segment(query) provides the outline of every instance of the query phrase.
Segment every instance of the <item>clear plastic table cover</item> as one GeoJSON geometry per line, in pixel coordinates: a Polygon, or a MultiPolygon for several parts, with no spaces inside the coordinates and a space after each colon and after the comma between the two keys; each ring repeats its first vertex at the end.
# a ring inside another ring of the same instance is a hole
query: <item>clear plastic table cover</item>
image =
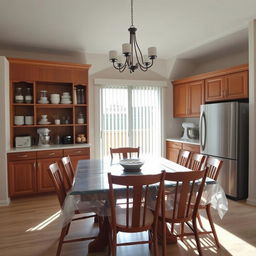
{"type": "MultiPolygon", "coordinates": [[[[80,160],[78,164],[77,172],[75,177],[73,186],[71,190],[67,195],[62,211],[63,225],[65,225],[70,222],[76,210],[79,210],[81,213],[92,212],[96,213],[100,216],[106,216],[110,213],[108,205],[108,188],[109,188],[107,175],[108,171],[115,175],[136,175],[155,174],[165,170],[166,172],[189,171],[191,170],[163,158],[158,158],[154,159],[150,158],[151,159],[144,159],[145,164],[144,164],[139,172],[125,172],[123,168],[117,163],[111,163],[110,161],[96,160],[80,160]]],[[[228,209],[228,202],[221,186],[216,182],[210,179],[207,179],[202,197],[201,204],[207,204],[211,203],[212,207],[217,210],[219,217],[223,218],[228,209]]],[[[157,189],[156,185],[151,191],[150,195],[152,202],[154,200],[157,189]]],[[[121,188],[115,187],[114,186],[116,193],[120,193],[120,198],[122,198],[121,188]]],[[[172,209],[171,200],[168,200],[167,208],[172,209]]],[[[171,189],[171,184],[167,184],[166,190],[171,189]]]]}

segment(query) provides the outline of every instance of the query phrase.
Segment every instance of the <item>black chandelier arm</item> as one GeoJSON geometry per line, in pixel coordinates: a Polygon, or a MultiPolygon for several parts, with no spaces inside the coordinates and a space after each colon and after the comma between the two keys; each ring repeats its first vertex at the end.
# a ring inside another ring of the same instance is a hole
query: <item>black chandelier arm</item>
{"type": "MultiPolygon", "coordinates": [[[[137,45],[137,47],[139,51],[142,63],[144,63],[143,60],[143,56],[141,51],[137,42],[136,35],[134,37],[135,41],[134,39],[135,49],[137,45]]],[[[138,57],[137,58],[138,60],[138,57]]]]}
{"type": "Polygon", "coordinates": [[[116,61],[114,62],[113,63],[113,67],[121,72],[123,72],[126,67],[126,62],[125,64],[121,64],[121,67],[116,61]]]}

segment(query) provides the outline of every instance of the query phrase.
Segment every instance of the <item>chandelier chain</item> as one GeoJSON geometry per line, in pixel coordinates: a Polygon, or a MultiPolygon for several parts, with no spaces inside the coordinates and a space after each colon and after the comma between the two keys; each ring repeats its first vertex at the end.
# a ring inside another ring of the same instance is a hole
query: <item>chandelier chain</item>
{"type": "Polygon", "coordinates": [[[131,0],[131,25],[133,26],[134,25],[133,22],[134,22],[133,19],[133,0],[131,0]]]}

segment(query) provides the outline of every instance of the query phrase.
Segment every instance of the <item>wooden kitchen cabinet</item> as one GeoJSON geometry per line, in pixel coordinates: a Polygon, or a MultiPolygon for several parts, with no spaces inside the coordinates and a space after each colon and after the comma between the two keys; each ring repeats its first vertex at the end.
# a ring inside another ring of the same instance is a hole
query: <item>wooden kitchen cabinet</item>
{"type": "Polygon", "coordinates": [[[21,160],[17,161],[10,161],[8,162],[8,166],[9,172],[8,170],[9,178],[9,193],[10,197],[12,197],[24,195],[29,195],[33,194],[37,191],[36,182],[36,160],[21,160]]]}
{"type": "Polygon", "coordinates": [[[171,141],[166,141],[166,157],[169,161],[170,160],[174,162],[177,162],[179,154],[180,149],[186,150],[197,153],[200,153],[200,146],[198,145],[188,143],[184,143],[171,141]]]}
{"type": "Polygon", "coordinates": [[[61,166],[60,159],[58,158],[49,158],[47,159],[41,159],[37,160],[37,192],[50,192],[55,191],[55,188],[53,183],[49,175],[48,171],[49,165],[55,162],[58,162],[59,166],[61,166]]]}
{"type": "MultiPolygon", "coordinates": [[[[78,161],[84,159],[90,159],[90,148],[69,148],[71,149],[66,149],[42,150],[26,152],[8,153],[8,170],[9,190],[9,194],[12,199],[18,196],[32,195],[40,193],[52,192],[56,190],[50,178],[48,171],[49,165],[55,162],[57,162],[63,174],[64,170],[61,160],[63,156],[69,156],[75,169],[78,161]]],[[[64,180],[66,188],[68,187],[65,178],[64,180]]]]}
{"type": "Polygon", "coordinates": [[[90,149],[88,148],[78,148],[74,149],[65,149],[64,152],[64,156],[69,156],[71,160],[73,168],[76,170],[77,164],[79,160],[91,159],[90,158],[90,149]]]}
{"type": "Polygon", "coordinates": [[[177,161],[179,154],[180,149],[182,149],[182,143],[176,142],[167,141],[166,144],[166,157],[169,161],[170,160],[174,162],[178,162],[177,161]]]}
{"type": "Polygon", "coordinates": [[[248,71],[243,71],[245,72],[240,72],[232,74],[226,76],[226,89],[225,98],[228,99],[237,99],[248,98],[248,71]]]}
{"type": "Polygon", "coordinates": [[[238,66],[224,69],[206,73],[193,76],[173,81],[172,80],[173,88],[173,117],[200,117],[200,105],[206,102],[215,102],[231,100],[248,99],[249,96],[248,91],[248,64],[238,66]]]}
{"type": "Polygon", "coordinates": [[[174,117],[185,117],[187,114],[187,85],[185,84],[181,84],[183,85],[175,85],[173,88],[173,104],[174,117]]]}
{"type": "Polygon", "coordinates": [[[204,81],[194,81],[196,82],[192,82],[183,84],[177,84],[174,82],[173,92],[173,96],[174,102],[173,100],[174,117],[199,117],[200,115],[200,105],[204,103],[204,81]]]}
{"type": "Polygon", "coordinates": [[[221,77],[216,77],[210,78],[205,80],[205,99],[207,102],[212,101],[218,101],[223,100],[224,96],[225,88],[225,80],[223,76],[219,76],[221,77]]]}

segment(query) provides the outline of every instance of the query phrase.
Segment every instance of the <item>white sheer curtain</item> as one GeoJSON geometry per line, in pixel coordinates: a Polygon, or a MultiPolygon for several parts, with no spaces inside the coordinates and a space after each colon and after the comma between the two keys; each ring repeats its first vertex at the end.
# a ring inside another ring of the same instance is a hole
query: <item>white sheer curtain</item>
{"type": "Polygon", "coordinates": [[[100,87],[100,119],[101,125],[101,157],[105,158],[109,156],[109,147],[140,147],[141,156],[148,156],[150,155],[161,156],[161,146],[162,140],[161,136],[162,126],[162,88],[158,86],[118,86],[104,86],[100,87]]]}

